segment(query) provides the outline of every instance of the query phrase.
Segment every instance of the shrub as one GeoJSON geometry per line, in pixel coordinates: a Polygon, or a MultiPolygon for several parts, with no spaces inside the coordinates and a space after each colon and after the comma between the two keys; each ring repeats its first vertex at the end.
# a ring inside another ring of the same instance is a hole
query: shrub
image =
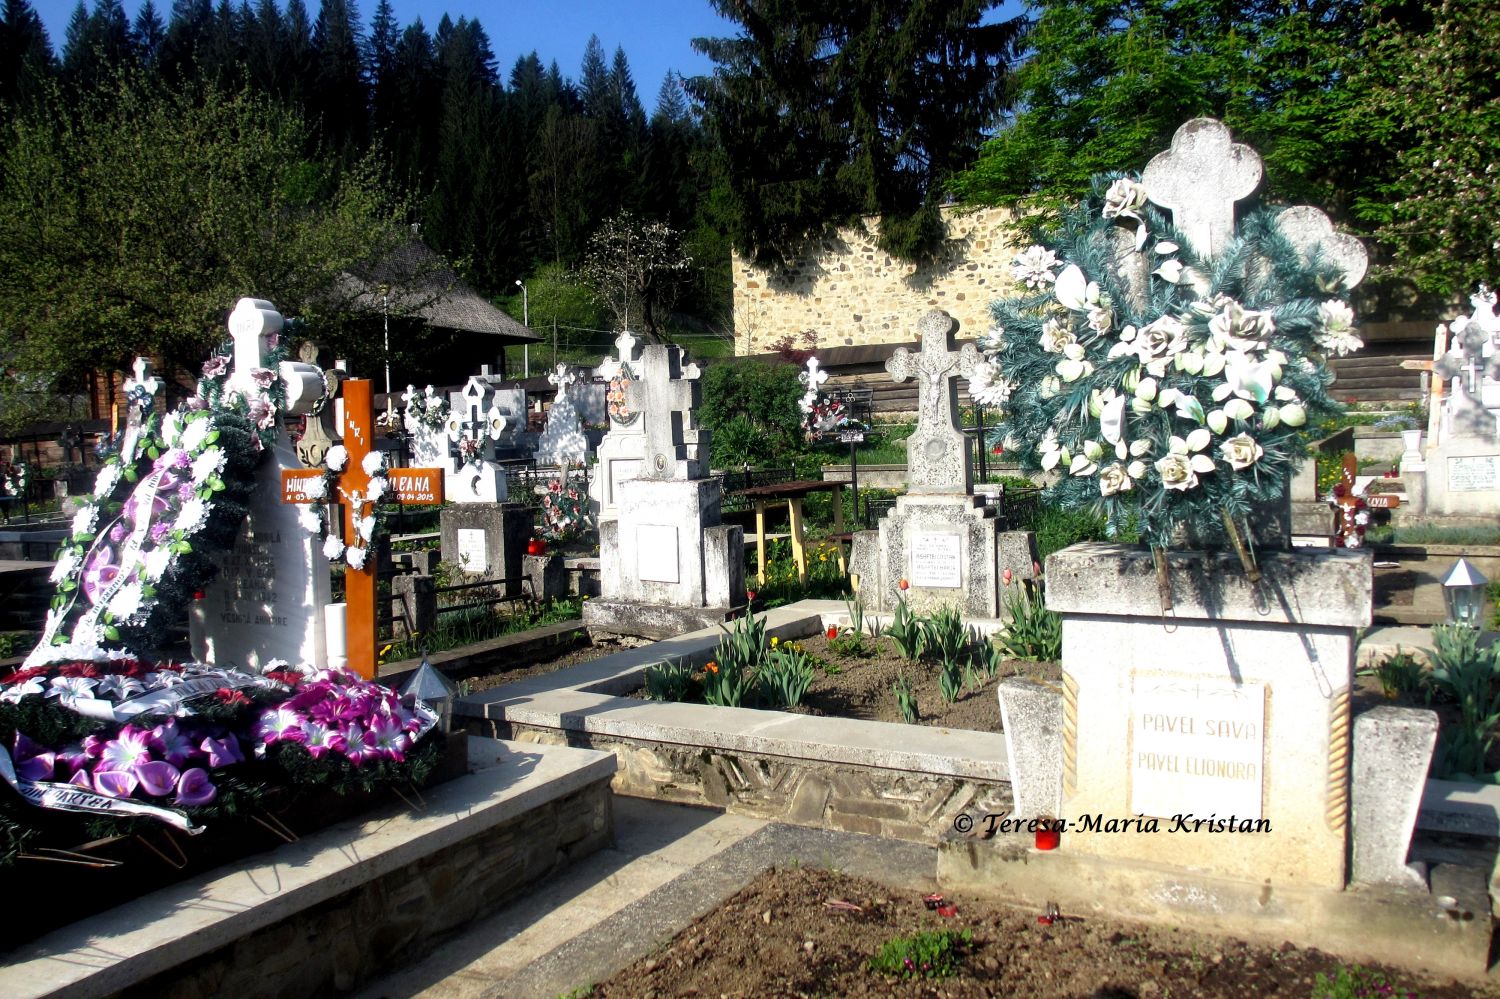
{"type": "Polygon", "coordinates": [[[1383,695],[1389,699],[1394,699],[1405,693],[1413,693],[1423,689],[1426,684],[1426,677],[1422,667],[1411,654],[1401,651],[1399,647],[1396,652],[1382,660],[1372,671],[1381,684],[1383,695]]]}
{"type": "Polygon", "coordinates": [[[948,930],[920,932],[909,937],[899,937],[886,941],[869,963],[870,970],[880,974],[897,976],[904,979],[949,977],[957,972],[965,952],[972,944],[972,932],[966,929],[962,931],[948,930]]]}
{"type": "Polygon", "coordinates": [[[958,697],[967,683],[969,678],[965,676],[960,660],[944,656],[939,677],[939,689],[945,703],[952,704],[958,697]]]}
{"type": "Polygon", "coordinates": [[[1044,503],[1036,515],[1033,525],[1038,545],[1039,556],[1043,561],[1052,553],[1082,541],[1128,541],[1134,538],[1124,534],[1110,538],[1104,518],[1085,510],[1066,510],[1044,503]]]}
{"type": "Polygon", "coordinates": [[[1416,999],[1418,993],[1395,986],[1380,973],[1357,965],[1350,967],[1340,967],[1334,976],[1330,977],[1322,973],[1316,975],[1313,999],[1409,999],[1416,999]]]}
{"type": "Polygon", "coordinates": [[[702,403],[699,413],[701,424],[714,430],[711,464],[721,468],[739,467],[744,464],[761,465],[789,461],[802,450],[801,417],[798,402],[803,390],[798,380],[799,369],[793,365],[744,360],[710,365],[702,375],[702,403]]]}

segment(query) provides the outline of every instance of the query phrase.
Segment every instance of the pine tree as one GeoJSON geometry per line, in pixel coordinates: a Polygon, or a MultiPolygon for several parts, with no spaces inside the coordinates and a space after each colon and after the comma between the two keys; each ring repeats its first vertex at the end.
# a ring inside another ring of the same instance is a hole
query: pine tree
{"type": "Polygon", "coordinates": [[[283,17],[279,51],[276,93],[292,107],[305,107],[315,87],[314,72],[315,68],[311,26],[304,0],[288,0],[283,17]]]}
{"type": "Polygon", "coordinates": [[[277,0],[257,0],[253,21],[248,25],[246,43],[246,74],[251,86],[262,93],[271,94],[281,93],[278,88],[285,29],[277,0]]]}
{"type": "Polygon", "coordinates": [[[174,83],[190,81],[198,78],[200,61],[204,56],[213,20],[213,9],[209,0],[174,0],[171,13],[159,53],[159,67],[164,78],[174,83]]]}
{"type": "Polygon", "coordinates": [[[1007,60],[1015,54],[1025,19],[982,23],[999,0],[940,0],[916,5],[904,0],[869,0],[858,5],[807,0],[714,0],[715,10],[744,26],[737,38],[695,39],[694,46],[718,64],[714,75],[690,80],[689,89],[703,105],[705,120],[722,152],[734,244],[761,263],[776,264],[834,225],[856,222],[863,213],[880,213],[879,245],[902,259],[917,259],[937,251],[944,233],[937,208],[949,178],[971,160],[987,130],[995,124],[1004,105],[1007,60]]]}
{"type": "Polygon", "coordinates": [[[0,101],[10,108],[27,106],[43,98],[46,85],[57,71],[56,59],[45,27],[28,0],[5,0],[0,9],[0,101]]]}
{"type": "Polygon", "coordinates": [[[165,25],[152,0],[145,0],[138,12],[131,30],[131,36],[136,58],[140,65],[148,70],[154,70],[165,35],[165,25]]]}
{"type": "Polygon", "coordinates": [[[394,125],[391,110],[395,49],[401,37],[390,0],[379,0],[372,22],[365,52],[365,77],[370,97],[372,125],[378,133],[387,132],[394,125]]]}
{"type": "Polygon", "coordinates": [[[310,116],[315,119],[320,135],[329,149],[350,157],[362,147],[368,131],[367,120],[369,102],[363,79],[363,69],[360,51],[361,37],[355,0],[322,0],[312,39],[313,87],[307,98],[310,116]]]}

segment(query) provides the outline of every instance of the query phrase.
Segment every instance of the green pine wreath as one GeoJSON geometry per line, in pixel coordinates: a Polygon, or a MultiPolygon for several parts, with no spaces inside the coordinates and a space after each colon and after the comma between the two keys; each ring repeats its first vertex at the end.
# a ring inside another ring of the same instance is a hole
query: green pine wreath
{"type": "Polygon", "coordinates": [[[980,340],[987,358],[970,386],[978,400],[1003,407],[1003,418],[992,435],[1030,472],[1054,472],[1047,499],[1065,508],[1097,511],[1113,535],[1132,522],[1153,548],[1169,547],[1185,525],[1200,540],[1238,543],[1254,506],[1283,497],[1298,464],[1308,453],[1305,425],[1340,410],[1328,395],[1327,355],[1359,349],[1342,271],[1317,248],[1302,253],[1277,226],[1280,209],[1264,208],[1248,213],[1217,260],[1204,260],[1147,196],[1136,175],[1097,175],[1089,197],[1068,209],[1045,243],[1018,254],[1013,271],[1024,293],[992,304],[996,327],[980,340]]]}

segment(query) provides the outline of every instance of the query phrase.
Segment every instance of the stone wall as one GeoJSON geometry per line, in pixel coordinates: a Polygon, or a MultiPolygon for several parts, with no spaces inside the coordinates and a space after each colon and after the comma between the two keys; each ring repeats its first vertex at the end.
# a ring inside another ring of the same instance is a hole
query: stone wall
{"type": "MultiPolygon", "coordinates": [[[[990,327],[989,303],[1015,289],[1009,270],[1016,251],[1008,242],[1002,225],[1011,217],[1005,209],[989,208],[970,212],[957,209],[943,210],[949,233],[948,251],[938,261],[920,267],[895,260],[876,246],[873,234],[860,230],[841,230],[837,237],[822,240],[804,257],[791,261],[786,271],[773,273],[755,267],[736,254],[733,260],[736,354],[766,353],[788,335],[799,348],[911,342],[917,317],[936,307],[959,320],[959,338],[974,337],[990,327]]],[[[879,220],[866,220],[873,231],[879,220]]]]}
{"type": "Polygon", "coordinates": [[[131,988],[121,995],[169,995],[179,999],[221,996],[313,997],[341,993],[428,954],[444,936],[497,909],[548,874],[609,844],[613,831],[608,783],[600,780],[352,890],[131,988]]]}
{"type": "MultiPolygon", "coordinates": [[[[737,814],[814,827],[868,834],[917,842],[936,842],[951,826],[959,812],[982,813],[1010,811],[1010,785],[936,774],[842,764],[633,739],[526,725],[505,725],[503,737],[517,742],[575,746],[615,753],[618,763],[613,789],[618,793],[657,800],[718,807],[737,814]]],[[[469,718],[470,730],[493,728],[496,723],[469,718]]]]}

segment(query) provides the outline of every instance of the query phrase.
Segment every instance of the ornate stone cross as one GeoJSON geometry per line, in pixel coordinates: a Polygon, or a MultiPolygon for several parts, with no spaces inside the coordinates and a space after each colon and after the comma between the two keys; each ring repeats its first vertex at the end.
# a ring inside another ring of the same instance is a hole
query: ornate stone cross
{"type": "Polygon", "coordinates": [[[918,381],[919,417],[916,430],[908,441],[908,472],[910,493],[944,494],[972,492],[972,473],[966,458],[966,441],[958,423],[958,394],[956,377],[970,377],[980,358],[973,343],[967,343],[958,351],[953,350],[953,334],[957,324],[946,312],[935,310],[923,316],[917,323],[922,345],[916,355],[899,347],[887,361],[886,370],[898,384],[914,377],[918,381]]]}
{"type": "Polygon", "coordinates": [[[630,382],[626,388],[628,408],[641,414],[645,444],[644,460],[638,477],[648,479],[693,479],[700,476],[699,459],[689,456],[687,443],[696,443],[698,455],[707,455],[707,431],[699,431],[696,424],[696,410],[701,398],[700,370],[696,364],[682,364],[682,351],[663,345],[652,345],[645,348],[643,361],[644,373],[641,379],[630,382]]]}
{"type": "Polygon", "coordinates": [[[1234,233],[1234,205],[1254,192],[1262,177],[1261,157],[1249,146],[1232,142],[1229,129],[1216,119],[1200,118],[1188,121],[1175,132],[1169,150],[1154,156],[1141,176],[1151,201],[1172,212],[1175,224],[1202,257],[1213,259],[1223,250],[1234,233]]]}
{"type": "Polygon", "coordinates": [[[610,382],[623,372],[633,376],[638,374],[637,368],[640,358],[639,339],[627,330],[621,332],[614,342],[617,353],[617,357],[607,357],[595,370],[595,375],[610,382]]]}
{"type": "Polygon", "coordinates": [[[503,434],[507,424],[506,418],[492,401],[493,395],[485,386],[484,379],[489,378],[489,366],[482,366],[480,378],[471,378],[460,393],[455,393],[445,427],[451,449],[457,453],[459,468],[469,462],[493,458],[493,445],[503,434]],[[486,401],[492,402],[486,411],[485,406],[486,401]]]}
{"type": "Polygon", "coordinates": [[[1277,227],[1296,250],[1304,266],[1309,265],[1315,252],[1322,261],[1338,268],[1342,279],[1342,290],[1346,291],[1358,285],[1365,275],[1368,265],[1368,254],[1362,243],[1354,236],[1336,231],[1327,215],[1313,206],[1297,206],[1285,210],[1276,218],[1277,227]]]}

